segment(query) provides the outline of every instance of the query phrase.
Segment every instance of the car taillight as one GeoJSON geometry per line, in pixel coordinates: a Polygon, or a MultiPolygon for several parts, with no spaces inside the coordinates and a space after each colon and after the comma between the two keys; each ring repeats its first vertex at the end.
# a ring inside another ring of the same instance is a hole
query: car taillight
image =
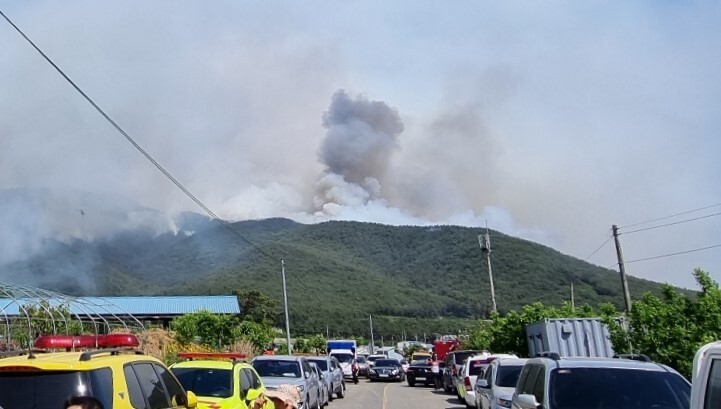
{"type": "Polygon", "coordinates": [[[468,376],[464,378],[464,384],[466,387],[467,388],[471,388],[471,384],[470,377],[468,377],[468,376]]]}

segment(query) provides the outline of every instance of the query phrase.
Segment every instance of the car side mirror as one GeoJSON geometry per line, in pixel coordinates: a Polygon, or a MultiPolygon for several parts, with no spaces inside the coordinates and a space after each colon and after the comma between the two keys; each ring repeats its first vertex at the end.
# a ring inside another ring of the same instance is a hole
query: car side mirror
{"type": "Polygon", "coordinates": [[[476,382],[476,386],[480,388],[490,388],[486,379],[478,379],[476,382]]]}
{"type": "Polygon", "coordinates": [[[305,373],[305,378],[309,378],[311,377],[311,373],[307,371],[305,373]]]}
{"type": "Polygon", "coordinates": [[[246,394],[244,398],[248,401],[252,401],[258,398],[260,395],[261,394],[259,390],[257,389],[249,389],[246,394]]]}
{"type": "Polygon", "coordinates": [[[538,409],[542,405],[536,401],[535,395],[531,394],[521,394],[513,397],[513,402],[514,406],[516,405],[521,408],[526,409],[538,409]]]}
{"type": "Polygon", "coordinates": [[[197,407],[197,396],[191,391],[187,391],[186,400],[187,398],[187,408],[188,408],[192,409],[197,407]]]}

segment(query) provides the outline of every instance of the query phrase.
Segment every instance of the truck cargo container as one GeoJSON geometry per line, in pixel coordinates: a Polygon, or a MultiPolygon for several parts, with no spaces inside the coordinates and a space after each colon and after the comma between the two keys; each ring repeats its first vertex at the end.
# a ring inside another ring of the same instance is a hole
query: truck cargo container
{"type": "Polygon", "coordinates": [[[606,325],[598,318],[554,318],[528,325],[526,329],[529,357],[535,357],[544,352],[556,352],[562,357],[611,357],[615,355],[610,339],[610,334],[606,325]]]}

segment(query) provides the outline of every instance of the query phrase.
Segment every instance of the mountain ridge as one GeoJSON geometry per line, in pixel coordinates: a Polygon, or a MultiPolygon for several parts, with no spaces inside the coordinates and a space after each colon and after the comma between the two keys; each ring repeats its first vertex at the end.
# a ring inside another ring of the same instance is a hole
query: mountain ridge
{"type": "MultiPolygon", "coordinates": [[[[437,331],[448,330],[490,314],[490,288],[485,257],[478,247],[477,236],[482,229],[456,226],[391,226],[374,223],[331,221],[315,224],[302,224],[286,219],[275,218],[231,223],[253,246],[246,243],[218,223],[210,224],[190,235],[169,233],[157,235],[130,232],[93,242],[57,243],[56,251],[12,264],[14,268],[40,280],[51,290],[74,288],[67,279],[53,281],[53,263],[60,259],[65,269],[83,265],[83,256],[93,255],[94,262],[83,277],[94,282],[93,286],[78,285],[78,293],[90,295],[150,295],[229,294],[233,291],[258,289],[282,305],[281,258],[285,264],[290,311],[295,330],[304,333],[355,333],[366,330],[368,314],[383,328],[383,317],[387,317],[384,331],[393,331],[393,318],[409,321],[408,327],[420,327],[421,321],[438,323],[437,331]]],[[[570,298],[570,283],[574,283],[576,305],[611,302],[620,307],[623,303],[618,273],[563,254],[546,246],[491,230],[493,245],[492,262],[498,310],[504,312],[538,300],[547,304],[558,304],[570,298]]],[[[629,286],[634,299],[649,291],[659,295],[662,284],[629,276],[629,286]]]]}

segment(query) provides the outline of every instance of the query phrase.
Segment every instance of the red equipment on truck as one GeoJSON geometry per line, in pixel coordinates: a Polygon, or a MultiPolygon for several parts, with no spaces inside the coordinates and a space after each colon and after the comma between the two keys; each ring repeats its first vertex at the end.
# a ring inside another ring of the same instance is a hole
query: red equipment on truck
{"type": "Polygon", "coordinates": [[[456,338],[446,337],[434,341],[433,351],[436,355],[436,359],[439,361],[444,361],[447,354],[452,351],[457,349],[460,345],[460,341],[456,338]]]}

